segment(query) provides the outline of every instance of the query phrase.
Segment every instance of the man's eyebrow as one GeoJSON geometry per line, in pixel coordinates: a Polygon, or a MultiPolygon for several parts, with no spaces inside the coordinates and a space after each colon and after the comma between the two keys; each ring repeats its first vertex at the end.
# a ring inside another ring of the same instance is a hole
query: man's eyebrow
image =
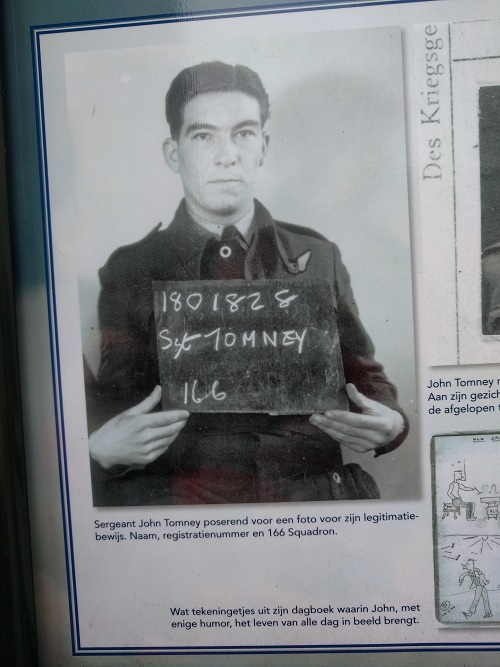
{"type": "Polygon", "coordinates": [[[195,131],[206,130],[214,131],[217,130],[217,127],[213,125],[204,123],[191,123],[186,129],[184,134],[188,134],[195,131]]]}
{"type": "Polygon", "coordinates": [[[233,127],[233,130],[238,130],[244,127],[252,127],[256,129],[260,129],[261,125],[259,121],[256,121],[252,119],[248,119],[250,120],[245,120],[237,124],[233,127]]]}
{"type": "MultiPolygon", "coordinates": [[[[185,133],[187,135],[193,132],[206,130],[211,131],[217,131],[218,127],[214,125],[206,123],[196,123],[196,122],[187,126],[185,133]]],[[[236,131],[244,127],[251,127],[257,129],[261,128],[260,122],[252,119],[247,119],[249,120],[244,120],[236,124],[231,130],[236,131]]]]}

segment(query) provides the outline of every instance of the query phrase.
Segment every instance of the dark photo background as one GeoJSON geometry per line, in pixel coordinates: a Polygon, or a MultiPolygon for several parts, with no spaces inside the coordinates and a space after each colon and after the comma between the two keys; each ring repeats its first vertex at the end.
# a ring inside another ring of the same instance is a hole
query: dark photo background
{"type": "Polygon", "coordinates": [[[479,125],[480,147],[480,175],[481,197],[481,247],[483,251],[490,246],[500,242],[500,86],[487,86],[479,89],[479,125]]]}
{"type": "Polygon", "coordinates": [[[500,328],[500,142],[500,86],[486,86],[479,89],[479,118],[480,164],[481,215],[482,286],[482,328],[483,334],[500,334],[500,328]]]}

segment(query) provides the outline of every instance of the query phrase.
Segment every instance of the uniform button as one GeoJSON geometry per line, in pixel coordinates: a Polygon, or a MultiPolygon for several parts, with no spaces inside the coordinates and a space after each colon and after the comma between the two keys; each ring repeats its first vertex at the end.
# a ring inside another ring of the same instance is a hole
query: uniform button
{"type": "Polygon", "coordinates": [[[219,253],[222,258],[226,259],[230,257],[232,253],[232,251],[230,247],[226,245],[225,245],[221,247],[219,253]]]}

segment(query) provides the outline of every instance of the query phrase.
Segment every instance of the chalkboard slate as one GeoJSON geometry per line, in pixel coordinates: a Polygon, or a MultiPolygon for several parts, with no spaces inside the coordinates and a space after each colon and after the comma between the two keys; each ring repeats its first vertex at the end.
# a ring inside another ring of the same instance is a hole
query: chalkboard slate
{"type": "Polygon", "coordinates": [[[247,282],[243,280],[153,282],[158,357],[163,394],[163,409],[183,408],[193,412],[275,412],[286,414],[322,412],[333,407],[348,407],[331,285],[326,281],[262,280],[247,282]]]}

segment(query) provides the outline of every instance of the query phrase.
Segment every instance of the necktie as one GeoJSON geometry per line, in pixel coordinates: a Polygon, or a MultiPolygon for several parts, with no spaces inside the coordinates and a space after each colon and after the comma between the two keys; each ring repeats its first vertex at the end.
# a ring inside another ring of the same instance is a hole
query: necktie
{"type": "Polygon", "coordinates": [[[200,269],[200,279],[217,280],[243,279],[245,274],[245,263],[246,251],[244,247],[245,242],[235,226],[233,225],[224,228],[222,236],[220,240],[211,239],[207,244],[206,248],[203,254],[200,269]]]}

